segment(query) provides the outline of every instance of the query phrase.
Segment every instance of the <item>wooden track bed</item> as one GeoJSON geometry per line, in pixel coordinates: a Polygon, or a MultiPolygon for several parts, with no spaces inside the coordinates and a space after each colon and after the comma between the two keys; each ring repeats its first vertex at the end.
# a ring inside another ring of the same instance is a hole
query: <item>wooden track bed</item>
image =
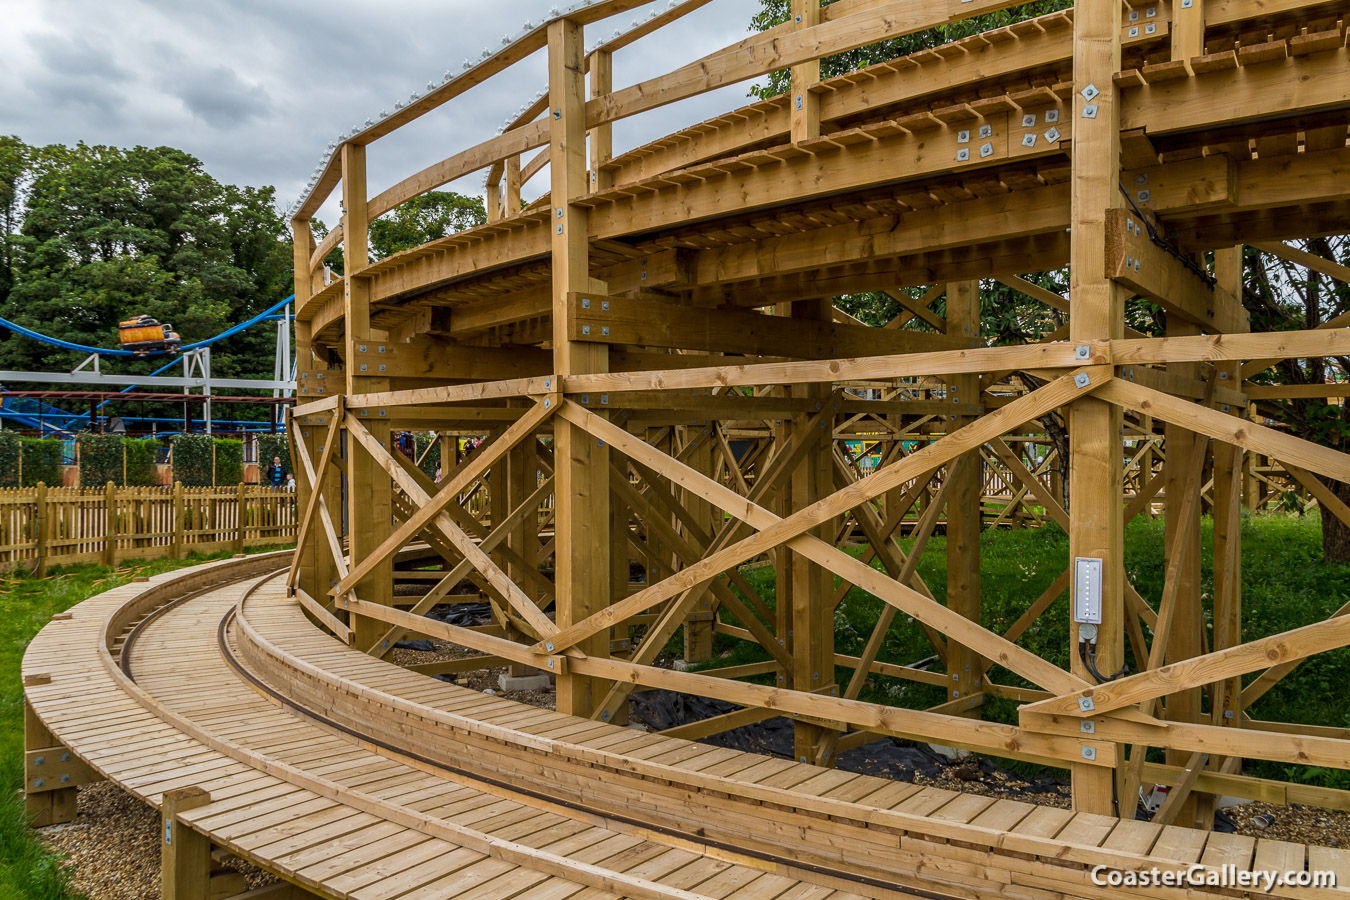
{"type": "MultiPolygon", "coordinates": [[[[210,793],[210,804],[180,814],[180,820],[231,851],[323,896],[363,898],[481,898],[724,897],[790,900],[904,896],[1057,898],[1130,896],[1130,892],[1092,885],[1088,869],[1101,863],[1126,869],[1232,865],[1240,869],[1333,869],[1350,881],[1350,854],[1336,850],[1132,822],[886,781],[653,735],[529,707],[418,675],[349,648],[314,627],[269,571],[286,561],[278,554],[203,566],[103,593],[43,629],[24,656],[28,701],[44,724],[83,761],[154,806],[172,789],[196,786],[210,793]]],[[[1195,897],[1217,888],[1140,890],[1134,896],[1195,897]]],[[[1281,889],[1270,897],[1345,896],[1345,891],[1281,889]]]]}

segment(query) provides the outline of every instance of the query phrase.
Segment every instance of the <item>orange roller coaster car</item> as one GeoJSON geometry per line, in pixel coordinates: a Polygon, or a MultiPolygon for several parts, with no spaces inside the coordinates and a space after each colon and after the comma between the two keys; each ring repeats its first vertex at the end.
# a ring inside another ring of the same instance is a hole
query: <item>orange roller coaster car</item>
{"type": "Polygon", "coordinates": [[[173,329],[172,324],[162,324],[152,317],[143,315],[136,318],[119,323],[119,335],[121,348],[141,354],[163,351],[168,352],[176,351],[181,344],[181,338],[173,329]]]}

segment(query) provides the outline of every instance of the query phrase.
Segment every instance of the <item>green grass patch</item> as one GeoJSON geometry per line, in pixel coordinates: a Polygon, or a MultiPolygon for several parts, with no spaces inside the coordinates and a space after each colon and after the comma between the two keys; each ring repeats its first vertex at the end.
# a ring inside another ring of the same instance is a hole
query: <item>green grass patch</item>
{"type": "Polygon", "coordinates": [[[113,568],[90,565],[55,568],[47,578],[38,579],[18,575],[0,576],[0,733],[0,900],[72,900],[78,896],[70,888],[60,857],[47,851],[27,822],[23,803],[24,715],[21,663],[26,646],[51,617],[94,595],[128,583],[136,576],[149,576],[231,556],[228,551],[208,556],[193,554],[187,559],[129,563],[113,568]]]}

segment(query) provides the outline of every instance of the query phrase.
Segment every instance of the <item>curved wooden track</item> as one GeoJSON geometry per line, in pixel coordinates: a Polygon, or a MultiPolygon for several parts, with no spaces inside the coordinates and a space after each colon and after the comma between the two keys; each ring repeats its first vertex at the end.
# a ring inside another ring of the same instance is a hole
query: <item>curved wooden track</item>
{"type": "MultiPolygon", "coordinates": [[[[345,898],[755,898],[759,900],[849,900],[856,897],[1116,897],[1120,892],[1091,885],[1090,866],[1130,868],[1234,865],[1238,869],[1331,869],[1350,879],[1350,852],[1127,821],[888,781],[644,733],[522,705],[409,672],[340,643],[311,623],[279,577],[285,553],[201,566],[99,594],[43,629],[26,652],[23,669],[30,708],[57,740],[95,770],[155,806],[173,797],[180,846],[184,828],[316,895],[345,898]]],[[[1286,889],[1273,896],[1339,896],[1334,890],[1286,889]]],[[[1137,896],[1183,896],[1174,888],[1137,896]]]]}

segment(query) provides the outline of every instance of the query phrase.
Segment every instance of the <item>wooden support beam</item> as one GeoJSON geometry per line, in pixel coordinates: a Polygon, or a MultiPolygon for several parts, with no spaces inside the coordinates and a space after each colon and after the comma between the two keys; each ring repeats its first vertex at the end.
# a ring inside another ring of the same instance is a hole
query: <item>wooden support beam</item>
{"type": "Polygon", "coordinates": [[[211,847],[210,840],[179,818],[181,814],[211,804],[210,794],[200,788],[190,787],[166,791],[161,800],[162,826],[160,830],[162,867],[161,896],[166,900],[210,900],[211,847]]]}
{"type": "MultiPolygon", "coordinates": [[[[1071,179],[1070,336],[1073,342],[1122,338],[1124,323],[1123,290],[1110,279],[1105,267],[1108,210],[1120,206],[1120,109],[1114,77],[1121,67],[1121,4],[1113,0],[1082,0],[1075,9],[1073,40],[1073,146],[1071,179]]],[[[1122,463],[1119,448],[1122,420],[1120,410],[1094,397],[1082,397],[1069,408],[1067,416],[1070,444],[1070,495],[1073,511],[1069,531],[1071,558],[1095,558],[1102,562],[1101,619],[1095,639],[1097,669],[1110,673],[1122,666],[1124,654],[1122,463]]],[[[1079,764],[1071,767],[1074,810],[1105,815],[1117,815],[1115,773],[1079,764]]],[[[1079,654],[1070,652],[1072,672],[1082,679],[1092,678],[1079,654]]],[[[1075,621],[1070,630],[1071,648],[1076,648],[1082,639],[1075,621]]]]}
{"type": "Polygon", "coordinates": [[[1108,211],[1106,223],[1107,275],[1136,293],[1157,303],[1172,316],[1177,316],[1212,333],[1248,332],[1248,315],[1239,298],[1221,286],[1212,284],[1176,256],[1153,241],[1147,231],[1148,225],[1142,217],[1123,207],[1108,211]]]}
{"type": "Polygon", "coordinates": [[[1350,455],[1298,438],[1272,428],[1241,420],[1189,401],[1177,399],[1157,391],[1116,379],[1097,395],[1122,406],[1207,435],[1212,438],[1272,457],[1284,463],[1310,469],[1341,481],[1350,482],[1350,455]]]}
{"type": "Polygon", "coordinates": [[[972,346],[971,340],[913,331],[884,330],[863,326],[834,323],[831,318],[808,324],[792,318],[731,310],[709,309],[676,304],[582,294],[569,298],[567,325],[569,340],[754,355],[805,358],[833,358],[960,349],[972,346]]]}
{"type": "MultiPolygon", "coordinates": [[[[974,622],[981,622],[981,503],[983,462],[977,446],[948,463],[946,477],[951,483],[946,505],[947,606],[974,622]]],[[[978,280],[947,283],[947,323],[949,336],[979,341],[981,332],[980,286],[978,280]]],[[[979,707],[960,704],[980,692],[982,666],[979,654],[958,642],[950,644],[946,665],[950,679],[947,685],[947,701],[962,705],[969,715],[979,717],[979,707]]],[[[978,420],[971,414],[980,401],[979,375],[965,374],[949,378],[947,399],[957,414],[951,416],[949,428],[958,430],[978,420]]]]}
{"type": "MultiPolygon", "coordinates": [[[[607,372],[609,348],[603,343],[573,339],[568,325],[572,297],[587,293],[605,294],[608,287],[591,281],[589,262],[589,210],[573,201],[588,194],[586,94],[582,24],[562,18],[548,24],[548,43],[550,172],[552,321],[554,371],[563,376],[607,372]]],[[[610,542],[610,472],[608,447],[571,424],[560,423],[555,429],[556,520],[556,624],[563,629],[607,609],[611,599],[610,542]]],[[[586,718],[595,711],[603,688],[592,679],[569,671],[557,678],[557,710],[586,718]]],[[[609,628],[582,641],[579,649],[589,656],[609,656],[609,628]]]]}
{"type": "MultiPolygon", "coordinates": [[[[548,643],[565,648],[619,622],[770,548],[784,544],[885,600],[1042,686],[1082,682],[1078,678],[1005,641],[986,630],[805,532],[821,521],[837,516],[1027,421],[1083,395],[1105,374],[1097,370],[1084,380],[1068,375],[986,416],[846,489],[782,518],[677,464],[659,464],[672,478],[703,491],[706,498],[761,531],[583,621],[566,627],[548,643]]],[[[568,401],[560,411],[567,418],[631,456],[642,456],[647,447],[622,430],[568,401]]]]}

